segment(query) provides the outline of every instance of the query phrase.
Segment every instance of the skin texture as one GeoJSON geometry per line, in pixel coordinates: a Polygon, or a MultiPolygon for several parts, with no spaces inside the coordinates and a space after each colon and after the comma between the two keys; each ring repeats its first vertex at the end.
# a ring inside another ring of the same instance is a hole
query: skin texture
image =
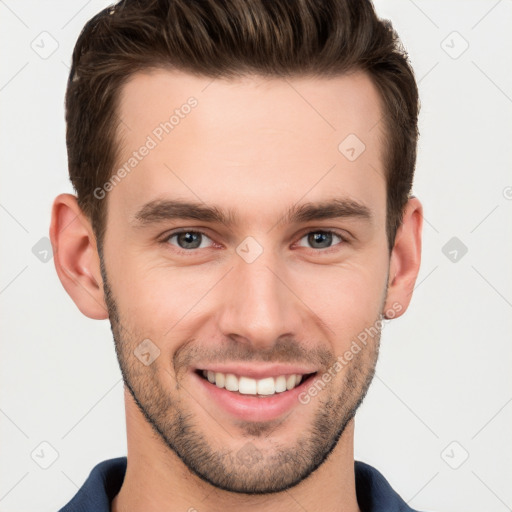
{"type": "Polygon", "coordinates": [[[55,198],[50,232],[58,275],[71,298],[86,317],[110,320],[124,381],[128,440],[128,467],[123,487],[113,503],[113,511],[236,510],[330,510],[357,511],[353,462],[354,415],[370,384],[378,355],[382,315],[398,317],[407,310],[419,269],[421,249],[422,205],[414,196],[408,202],[392,253],[388,253],[385,225],[386,192],[382,160],[383,136],[379,95],[369,78],[360,72],[334,78],[269,79],[255,76],[229,80],[213,80],[166,69],[136,74],[123,88],[120,106],[120,168],[172,112],[193,96],[198,104],[107,193],[108,217],[101,264],[93,229],[70,193],[55,198]],[[193,371],[212,362],[295,363],[313,366],[322,376],[349,348],[358,335],[373,326],[377,331],[309,403],[300,403],[274,421],[244,421],[224,413],[199,385],[193,371]],[[233,226],[200,220],[165,220],[142,227],[134,216],[145,203],[157,199],[180,199],[200,202],[236,213],[237,221],[233,226]],[[352,217],[288,223],[283,216],[290,206],[342,198],[359,202],[369,208],[371,219],[352,217]],[[356,134],[366,147],[358,158],[350,162],[337,148],[349,134],[356,134]],[[147,338],[160,350],[158,357],[147,367],[133,353],[147,338]],[[236,250],[248,236],[256,240],[263,252],[249,264],[236,250]],[[169,236],[179,228],[205,233],[194,249],[186,249],[190,239],[169,236]],[[319,244],[310,234],[328,230],[341,234],[319,244]]]}

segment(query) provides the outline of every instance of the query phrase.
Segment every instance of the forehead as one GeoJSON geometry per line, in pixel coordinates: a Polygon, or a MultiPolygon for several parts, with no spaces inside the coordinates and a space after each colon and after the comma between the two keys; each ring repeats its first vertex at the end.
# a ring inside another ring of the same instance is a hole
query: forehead
{"type": "Polygon", "coordinates": [[[254,76],[232,79],[210,79],[172,70],[153,70],[135,74],[122,89],[118,113],[121,122],[119,130],[120,158],[113,172],[122,167],[128,172],[109,194],[109,200],[128,216],[150,200],[169,197],[189,198],[215,204],[223,204],[232,209],[251,208],[253,219],[260,218],[261,207],[270,211],[272,205],[296,204],[302,197],[308,201],[341,195],[380,207],[385,207],[385,184],[382,158],[383,138],[379,93],[367,75],[361,72],[330,78],[266,78],[254,76]]]}

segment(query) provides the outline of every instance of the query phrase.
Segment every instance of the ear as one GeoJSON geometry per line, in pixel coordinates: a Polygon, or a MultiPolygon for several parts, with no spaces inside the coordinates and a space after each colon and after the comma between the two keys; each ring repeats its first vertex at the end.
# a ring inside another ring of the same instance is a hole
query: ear
{"type": "Polygon", "coordinates": [[[50,230],[50,238],[53,250],[55,267],[60,280],[65,289],[82,313],[88,317],[95,319],[108,319],[108,312],[104,298],[99,256],[97,250],[96,240],[91,224],[78,205],[76,196],[69,194],[60,194],[54,201],[52,209],[52,216],[50,230]]]}
{"type": "Polygon", "coordinates": [[[402,224],[398,228],[390,260],[388,290],[384,312],[394,311],[393,317],[388,316],[387,318],[395,318],[401,316],[408,308],[420,266],[421,258],[421,241],[423,217],[423,209],[419,200],[412,195],[404,209],[402,224]]]}

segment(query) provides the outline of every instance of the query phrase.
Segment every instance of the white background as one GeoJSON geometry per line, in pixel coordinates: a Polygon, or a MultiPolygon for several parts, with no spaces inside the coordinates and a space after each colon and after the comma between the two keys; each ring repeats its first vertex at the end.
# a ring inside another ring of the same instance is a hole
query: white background
{"type": "MultiPolygon", "coordinates": [[[[512,324],[512,225],[512,75],[510,67],[512,1],[378,1],[376,5],[379,16],[391,19],[408,51],[418,79],[422,104],[419,151],[414,192],[423,202],[425,218],[422,268],[410,308],[404,317],[385,325],[376,378],[356,418],[355,458],[377,467],[410,506],[422,510],[503,512],[512,508],[512,346],[510,335],[512,324]],[[441,249],[454,236],[468,247],[468,252],[453,263],[441,249]]],[[[121,380],[108,321],[93,321],[83,316],[65,292],[57,278],[52,259],[44,264],[31,250],[48,232],[52,200],[59,192],[73,192],[67,176],[63,101],[72,48],[84,23],[110,2],[96,0],[80,2],[0,0],[0,99],[1,113],[0,158],[1,166],[0,215],[2,242],[0,273],[1,341],[0,374],[0,511],[55,511],[65,504],[83,483],[93,466],[105,459],[126,454],[124,407],[121,380]],[[51,458],[51,449],[39,443],[48,442],[59,455],[49,469],[42,469],[30,455],[35,451],[51,458]],[[56,51],[43,60],[30,45],[42,44],[48,52],[58,43],[56,51]]]]}

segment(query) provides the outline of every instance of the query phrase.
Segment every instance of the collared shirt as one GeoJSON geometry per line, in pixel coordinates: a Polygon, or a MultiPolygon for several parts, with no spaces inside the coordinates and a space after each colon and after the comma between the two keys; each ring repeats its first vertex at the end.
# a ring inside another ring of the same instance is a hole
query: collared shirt
{"type": "MultiPolygon", "coordinates": [[[[125,475],[127,464],[127,457],[121,457],[103,461],[94,467],[86,481],[69,503],[58,512],[110,512],[112,500],[120,491],[125,475]]],[[[371,466],[360,461],[354,461],[357,500],[361,512],[417,512],[408,506],[404,500],[395,492],[381,473],[371,466]]]]}

